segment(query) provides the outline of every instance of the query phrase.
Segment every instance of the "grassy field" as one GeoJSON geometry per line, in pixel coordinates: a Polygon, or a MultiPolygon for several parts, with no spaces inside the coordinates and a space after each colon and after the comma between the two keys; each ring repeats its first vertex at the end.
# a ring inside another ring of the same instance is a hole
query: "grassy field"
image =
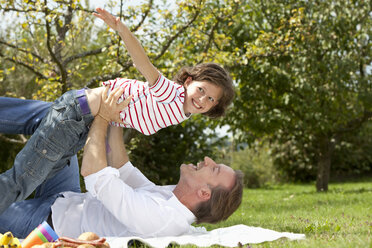
{"type": "Polygon", "coordinates": [[[315,193],[315,185],[289,185],[275,186],[268,189],[245,189],[243,203],[237,212],[226,221],[218,225],[205,226],[208,230],[220,227],[242,224],[266,228],[278,231],[287,232],[302,233],[306,234],[306,239],[298,241],[289,241],[285,239],[258,244],[249,244],[248,247],[346,247],[354,248],[355,247],[363,247],[372,248],[372,179],[362,182],[338,183],[330,184],[328,193],[315,193]]]}

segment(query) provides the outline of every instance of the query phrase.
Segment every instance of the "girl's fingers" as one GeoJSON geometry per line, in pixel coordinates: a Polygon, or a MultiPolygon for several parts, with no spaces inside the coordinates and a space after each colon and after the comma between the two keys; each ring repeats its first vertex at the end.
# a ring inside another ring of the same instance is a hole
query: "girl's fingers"
{"type": "Polygon", "coordinates": [[[95,13],[93,13],[94,16],[104,21],[105,21],[103,17],[99,14],[95,13]]]}
{"type": "Polygon", "coordinates": [[[109,13],[107,11],[101,8],[98,8],[96,9],[98,13],[99,12],[102,16],[110,16],[108,15],[109,13]]]}
{"type": "Polygon", "coordinates": [[[105,10],[101,8],[96,8],[96,11],[99,13],[93,13],[93,15],[99,18],[105,22],[107,24],[114,29],[116,28],[112,25],[115,25],[117,22],[115,17],[105,10]]]}
{"type": "Polygon", "coordinates": [[[97,13],[93,12],[93,15],[100,18],[100,19],[105,20],[105,17],[107,17],[107,11],[106,13],[103,9],[99,8],[96,8],[96,12],[99,12],[97,13]]]}
{"type": "Polygon", "coordinates": [[[97,10],[96,11],[101,14],[106,12],[105,11],[105,10],[99,7],[95,9],[97,10]]]}

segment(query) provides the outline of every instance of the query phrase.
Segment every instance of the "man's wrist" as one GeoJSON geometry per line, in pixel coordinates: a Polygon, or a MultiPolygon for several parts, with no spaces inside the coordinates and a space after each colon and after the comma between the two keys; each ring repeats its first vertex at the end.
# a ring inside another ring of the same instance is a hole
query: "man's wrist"
{"type": "Polygon", "coordinates": [[[110,122],[110,120],[106,117],[105,117],[99,113],[98,113],[96,117],[97,118],[98,118],[103,121],[107,123],[108,125],[110,122]]]}

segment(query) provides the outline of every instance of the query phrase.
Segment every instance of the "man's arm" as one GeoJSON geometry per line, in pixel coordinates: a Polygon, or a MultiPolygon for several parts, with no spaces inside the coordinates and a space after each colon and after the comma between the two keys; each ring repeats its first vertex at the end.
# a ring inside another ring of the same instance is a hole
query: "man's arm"
{"type": "Polygon", "coordinates": [[[106,167],[107,167],[106,146],[105,142],[107,133],[108,123],[112,121],[118,121],[118,113],[127,106],[131,99],[131,97],[129,97],[124,101],[119,104],[117,102],[123,92],[123,89],[117,88],[112,91],[108,97],[107,92],[109,87],[106,87],[101,96],[101,103],[100,108],[93,122],[89,132],[86,144],[84,148],[83,161],[82,159],[81,175],[84,177],[97,172],[106,167]]]}
{"type": "Polygon", "coordinates": [[[107,132],[108,122],[104,119],[101,116],[97,115],[94,120],[90,129],[84,150],[81,171],[81,175],[85,177],[98,171],[108,166],[107,165],[106,153],[105,140],[106,134],[107,132]]]}
{"type": "Polygon", "coordinates": [[[110,27],[114,30],[118,32],[124,43],[135,65],[140,72],[146,79],[151,87],[157,80],[159,76],[159,72],[150,61],[139,41],[137,39],[131,32],[126,25],[121,22],[120,19],[115,17],[105,10],[100,8],[95,9],[99,13],[93,13],[93,15],[101,19],[110,27]]]}
{"type": "Polygon", "coordinates": [[[128,155],[126,150],[124,141],[123,136],[123,128],[119,127],[111,126],[109,127],[108,136],[108,145],[110,149],[108,149],[107,154],[108,163],[111,167],[118,168],[119,168],[125,164],[129,161],[128,155]]]}

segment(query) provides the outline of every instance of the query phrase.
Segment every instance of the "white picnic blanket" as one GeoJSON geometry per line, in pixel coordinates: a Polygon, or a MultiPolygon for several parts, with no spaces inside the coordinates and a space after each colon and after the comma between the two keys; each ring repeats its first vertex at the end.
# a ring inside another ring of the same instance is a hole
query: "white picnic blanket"
{"type": "Polygon", "coordinates": [[[219,245],[229,247],[235,247],[241,245],[265,242],[268,241],[272,241],[284,237],[293,240],[305,239],[305,234],[300,234],[285,232],[279,232],[258,227],[252,227],[241,224],[228,227],[215,229],[211,231],[208,231],[204,228],[194,228],[189,234],[180,236],[173,236],[154,238],[149,238],[145,239],[137,237],[107,237],[107,240],[111,248],[125,248],[135,240],[139,241],[149,246],[156,248],[163,248],[168,246],[169,244],[174,243],[181,245],[192,244],[201,247],[207,247],[213,245],[219,245]]]}

